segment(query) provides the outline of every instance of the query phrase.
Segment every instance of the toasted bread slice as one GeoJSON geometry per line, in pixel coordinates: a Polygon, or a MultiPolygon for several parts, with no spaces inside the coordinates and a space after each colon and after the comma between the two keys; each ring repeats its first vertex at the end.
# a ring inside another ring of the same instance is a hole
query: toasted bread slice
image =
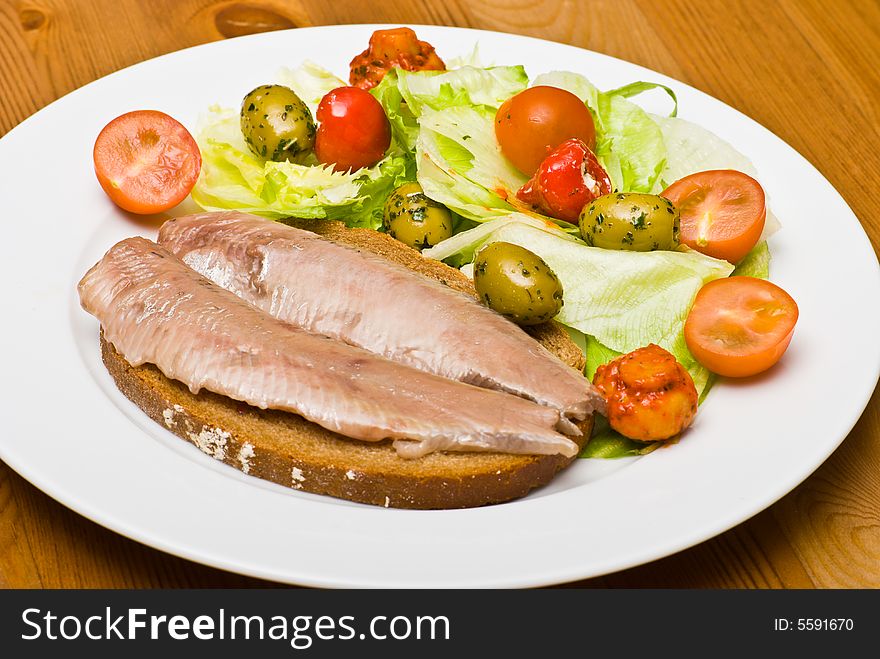
{"type": "MultiPolygon", "coordinates": [[[[436,453],[414,460],[401,459],[388,441],[374,443],[357,441],[338,435],[291,413],[261,409],[206,391],[193,395],[184,384],[167,378],[151,364],[133,368],[101,335],[102,359],[120,390],[153,419],[206,453],[246,473],[296,489],[380,506],[423,509],[471,507],[512,500],[549,481],[573,459],[560,456],[530,456],[495,453],[436,453]]],[[[297,221],[295,225],[361,249],[370,250],[463,292],[475,295],[471,281],[455,269],[427,258],[384,234],[365,229],[347,229],[342,223],[325,221],[297,221]]],[[[561,360],[580,371],[584,366],[584,356],[562,327],[552,322],[529,329],[530,333],[561,360]]],[[[579,442],[587,442],[592,426],[591,417],[580,424],[583,434],[579,442]]]]}

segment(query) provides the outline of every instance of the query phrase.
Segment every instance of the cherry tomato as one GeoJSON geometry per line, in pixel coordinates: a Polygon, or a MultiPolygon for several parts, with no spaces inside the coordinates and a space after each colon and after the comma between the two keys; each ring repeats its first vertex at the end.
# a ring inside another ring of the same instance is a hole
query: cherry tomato
{"type": "Polygon", "coordinates": [[[377,30],[371,35],[368,48],[350,62],[350,83],[354,86],[367,90],[377,85],[391,68],[398,67],[409,71],[426,70],[445,70],[445,64],[436,54],[433,46],[427,42],[419,40],[412,29],[405,27],[384,30],[377,30]]]}
{"type": "Polygon", "coordinates": [[[742,259],[756,244],[763,230],[766,217],[765,194],[759,183],[747,174],[734,170],[710,170],[689,175],[670,185],[661,195],[671,201],[679,210],[681,218],[681,242],[706,255],[736,263],[742,259]]]}
{"type": "Polygon", "coordinates": [[[158,111],[140,110],[121,115],[106,125],[98,135],[93,150],[94,167],[100,185],[115,204],[128,211],[139,214],[152,214],[168,210],[182,201],[190,192],[197,180],[201,167],[201,156],[196,142],[184,126],[168,115],[158,111]]]}
{"type": "Polygon", "coordinates": [[[537,86],[525,90],[504,102],[496,114],[495,132],[503,154],[524,174],[531,177],[550,152],[568,138],[577,138],[581,140],[592,150],[595,146],[595,126],[587,106],[575,95],[565,90],[547,86],[537,86]]]}
{"type": "Polygon", "coordinates": [[[773,366],[780,358],[790,343],[798,316],[798,305],[783,289],[768,281],[750,277],[735,276],[710,282],[700,290],[685,323],[684,330],[687,346],[696,359],[709,370],[718,374],[733,377],[744,377],[759,373],[773,366]]]}
{"type": "Polygon", "coordinates": [[[573,138],[563,142],[550,153],[539,166],[534,176],[517,193],[517,198],[529,204],[538,211],[546,215],[573,223],[577,223],[581,212],[585,205],[602,195],[609,194],[612,190],[610,178],[593,153],[581,139],[573,138]]]}
{"type": "Polygon", "coordinates": [[[376,164],[384,155],[390,144],[391,138],[390,124],[380,103],[368,92],[356,87],[340,87],[325,95],[318,106],[316,117],[320,123],[315,140],[315,152],[319,161],[326,164],[333,164],[336,171],[353,171],[376,164]]]}

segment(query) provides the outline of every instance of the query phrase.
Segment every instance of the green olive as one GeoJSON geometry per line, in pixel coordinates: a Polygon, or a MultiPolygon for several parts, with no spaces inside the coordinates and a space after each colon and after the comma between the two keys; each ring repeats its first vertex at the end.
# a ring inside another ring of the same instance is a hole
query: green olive
{"type": "Polygon", "coordinates": [[[452,215],[446,207],[428,198],[418,183],[412,182],[400,186],[389,195],[384,206],[383,226],[389,235],[413,248],[420,249],[434,245],[452,236],[453,225],[452,215]]]}
{"type": "Polygon", "coordinates": [[[671,250],[679,246],[679,232],[680,218],[678,209],[668,200],[660,196],[640,193],[611,193],[600,197],[585,206],[580,215],[579,224],[581,235],[588,245],[609,249],[636,251],[671,250]]]}
{"type": "Polygon", "coordinates": [[[505,242],[494,242],[480,250],[474,262],[474,284],[480,300],[489,307],[521,325],[533,325],[548,321],[558,314],[563,305],[563,288],[558,278],[542,258],[521,246],[505,242]]]}
{"type": "Polygon", "coordinates": [[[241,108],[240,119],[242,133],[252,152],[261,158],[274,161],[297,161],[311,150],[314,144],[316,128],[311,112],[304,102],[289,88],[279,85],[265,85],[256,88],[244,97],[241,108]]]}

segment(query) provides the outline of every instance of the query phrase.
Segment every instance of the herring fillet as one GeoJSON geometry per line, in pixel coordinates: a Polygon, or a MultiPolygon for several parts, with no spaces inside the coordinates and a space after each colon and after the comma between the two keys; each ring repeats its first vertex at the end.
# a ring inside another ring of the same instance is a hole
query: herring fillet
{"type": "Polygon", "coordinates": [[[132,366],[152,362],[168,377],[183,382],[195,393],[203,388],[258,407],[295,412],[327,429],[359,440],[376,441],[392,437],[399,455],[415,458],[436,450],[486,450],[513,453],[575,455],[578,445],[553,430],[559,419],[558,412],[517,397],[452,381],[408,367],[330,338],[295,328],[269,316],[193,271],[164,248],[144,238],[130,238],[117,243],[83,278],[78,286],[82,307],[100,321],[106,337],[132,366]]]}
{"type": "Polygon", "coordinates": [[[576,433],[570,420],[580,420],[594,410],[604,410],[603,399],[587,379],[562,362],[520,328],[472,298],[373,253],[361,251],[306,231],[240,212],[201,213],[167,221],[160,229],[159,242],[192,268],[266,312],[297,327],[323,334],[431,373],[478,386],[508,392],[561,411],[560,430],[576,433]]]}

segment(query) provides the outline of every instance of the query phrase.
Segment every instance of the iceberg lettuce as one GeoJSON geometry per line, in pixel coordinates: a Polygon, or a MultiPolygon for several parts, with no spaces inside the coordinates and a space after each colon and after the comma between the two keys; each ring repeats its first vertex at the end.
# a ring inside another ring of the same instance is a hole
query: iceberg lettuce
{"type": "Polygon", "coordinates": [[[339,87],[349,84],[325,69],[311,61],[305,60],[301,65],[294,69],[283,67],[277,74],[278,83],[286,86],[293,90],[302,101],[306,103],[310,110],[314,114],[322,98],[331,91],[339,87]]]}
{"type": "Polygon", "coordinates": [[[760,241],[736,266],[732,274],[735,276],[747,276],[765,279],[769,279],[769,269],[771,257],[768,245],[766,241],[760,241]]]}
{"type": "Polygon", "coordinates": [[[525,214],[514,212],[486,221],[469,230],[456,234],[432,247],[422,251],[423,256],[437,260],[443,260],[461,264],[467,264],[473,261],[475,252],[483,245],[491,241],[493,234],[504,226],[515,223],[531,227],[537,230],[548,232],[562,240],[583,244],[579,239],[570,234],[560,230],[558,226],[525,214]]]}
{"type": "Polygon", "coordinates": [[[526,182],[526,178],[503,156],[494,134],[494,110],[471,106],[461,106],[440,110],[426,110],[419,120],[420,129],[416,146],[417,178],[427,195],[465,217],[478,222],[514,212],[517,208],[507,200],[513,200],[517,190],[526,182]]]}
{"type": "Polygon", "coordinates": [[[481,106],[497,109],[504,101],[522,91],[528,86],[528,76],[522,66],[503,66],[484,68],[465,66],[454,70],[442,72],[434,71],[422,71],[414,72],[397,69],[398,87],[410,110],[418,117],[427,109],[438,110],[462,106],[481,106]]]}
{"type": "Polygon", "coordinates": [[[466,65],[451,71],[408,71],[396,68],[388,72],[380,83],[371,92],[384,108],[391,124],[395,141],[405,149],[414,149],[419,131],[418,118],[427,110],[438,110],[461,106],[496,108],[505,100],[526,88],[529,80],[522,66],[507,66],[483,68],[466,65]]]}
{"type": "Polygon", "coordinates": [[[198,181],[192,192],[193,201],[206,210],[239,210],[277,219],[289,217],[343,220],[351,226],[378,228],[381,224],[382,206],[385,198],[396,186],[414,178],[413,162],[400,153],[391,152],[375,166],[350,173],[334,172],[331,167],[318,165],[314,160],[306,164],[264,161],[252,154],[241,135],[238,110],[212,107],[201,122],[196,138],[202,155],[202,170],[198,181]]]}
{"type": "Polygon", "coordinates": [[[398,84],[398,69],[393,69],[384,76],[380,83],[369,92],[377,99],[384,109],[390,123],[393,141],[397,147],[406,152],[410,152],[414,149],[419,130],[417,119],[403,99],[398,84]]]}
{"type": "Polygon", "coordinates": [[[585,458],[613,459],[627,457],[634,457],[647,454],[663,445],[663,442],[641,442],[632,440],[622,435],[610,427],[605,417],[596,416],[594,420],[594,427],[590,440],[580,452],[578,457],[585,458]]]}

